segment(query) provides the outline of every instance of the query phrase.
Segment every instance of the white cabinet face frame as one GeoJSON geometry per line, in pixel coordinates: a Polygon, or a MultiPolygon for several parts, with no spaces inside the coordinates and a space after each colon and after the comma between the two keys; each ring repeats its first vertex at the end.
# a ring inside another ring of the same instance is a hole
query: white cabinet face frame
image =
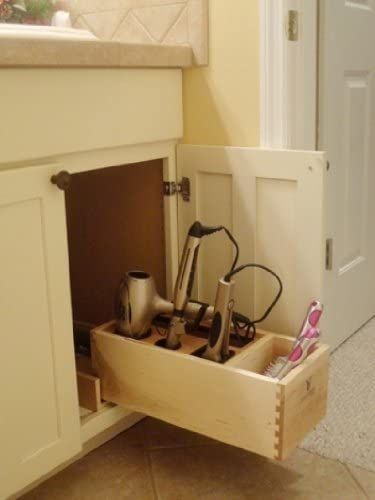
{"type": "Polygon", "coordinates": [[[75,373],[67,243],[66,236],[64,194],[50,183],[50,178],[56,171],[56,165],[45,165],[0,172],[0,256],[1,268],[0,291],[0,331],[2,347],[0,351],[0,377],[2,381],[2,397],[0,417],[0,498],[19,490],[53,469],[79,452],[81,448],[79,416],[75,373]]]}
{"type": "Polygon", "coordinates": [[[32,159],[61,156],[73,152],[93,151],[100,148],[108,150],[128,145],[164,142],[182,137],[183,133],[182,90],[182,70],[175,68],[95,68],[86,69],[68,68],[9,68],[0,70],[0,107],[7,124],[3,131],[0,162],[28,162],[32,159]]]}

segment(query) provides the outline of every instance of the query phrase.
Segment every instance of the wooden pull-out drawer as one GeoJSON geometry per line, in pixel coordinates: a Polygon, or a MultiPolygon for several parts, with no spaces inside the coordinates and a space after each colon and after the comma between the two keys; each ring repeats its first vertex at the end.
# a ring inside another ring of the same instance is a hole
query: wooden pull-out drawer
{"type": "Polygon", "coordinates": [[[153,345],[160,336],[155,332],[147,341],[138,341],[122,337],[113,333],[113,322],[93,330],[91,339],[93,363],[101,382],[102,395],[104,399],[235,446],[275,459],[285,459],[303,438],[325,416],[326,406],[328,370],[328,346],[321,345],[298,367],[293,370],[280,382],[260,374],[275,356],[287,354],[290,350],[294,339],[260,331],[256,341],[239,351],[226,363],[222,365],[188,354],[204,344],[204,340],[189,336],[183,338],[184,352],[172,351],[153,345]]]}

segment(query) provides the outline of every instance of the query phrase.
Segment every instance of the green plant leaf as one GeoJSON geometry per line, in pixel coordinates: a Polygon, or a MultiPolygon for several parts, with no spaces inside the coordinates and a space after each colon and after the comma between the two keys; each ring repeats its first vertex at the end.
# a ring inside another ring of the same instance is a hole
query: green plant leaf
{"type": "Polygon", "coordinates": [[[53,5],[51,0],[25,0],[26,9],[26,13],[28,17],[35,19],[47,19],[52,13],[53,9],[53,5]]]}
{"type": "Polygon", "coordinates": [[[13,8],[19,11],[24,12],[26,13],[27,11],[26,7],[25,2],[24,0],[17,0],[16,3],[13,4],[13,8]]]}

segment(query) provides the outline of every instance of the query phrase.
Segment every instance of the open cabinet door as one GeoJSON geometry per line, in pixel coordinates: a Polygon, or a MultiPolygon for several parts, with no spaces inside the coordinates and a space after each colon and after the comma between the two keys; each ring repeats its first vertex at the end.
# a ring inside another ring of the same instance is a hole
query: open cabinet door
{"type": "MultiPolygon", "coordinates": [[[[324,200],[324,180],[326,164],[324,154],[319,152],[265,150],[249,148],[180,145],[178,149],[178,178],[188,177],[191,185],[190,201],[185,201],[180,196],[178,202],[179,234],[180,253],[189,227],[196,219],[207,225],[225,225],[234,235],[240,246],[240,264],[254,262],[270,267],[281,277],[284,287],[283,295],[272,313],[261,325],[265,329],[291,335],[296,335],[309,302],[314,298],[323,298],[323,281],[325,265],[324,200]]],[[[217,281],[230,267],[233,256],[233,249],[223,233],[217,233],[202,240],[195,282],[196,298],[210,303],[214,303],[217,281]]],[[[279,288],[273,277],[259,270],[254,272],[247,270],[236,277],[236,310],[248,315],[253,319],[260,318],[279,288]]]]}

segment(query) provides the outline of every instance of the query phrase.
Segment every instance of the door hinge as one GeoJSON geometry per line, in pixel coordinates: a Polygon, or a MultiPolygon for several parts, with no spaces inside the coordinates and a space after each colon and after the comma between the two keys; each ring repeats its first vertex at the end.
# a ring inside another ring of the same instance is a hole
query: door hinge
{"type": "Polygon", "coordinates": [[[287,16],[286,32],[288,41],[298,41],[299,33],[299,26],[298,11],[296,10],[289,10],[287,16]]]}
{"type": "Polygon", "coordinates": [[[177,183],[175,182],[163,182],[163,191],[165,196],[172,196],[176,194],[181,194],[183,200],[189,203],[191,192],[190,183],[190,179],[184,176],[181,181],[177,183]]]}
{"type": "Polygon", "coordinates": [[[326,249],[325,262],[325,266],[326,270],[332,270],[333,266],[333,240],[332,238],[328,238],[327,240],[326,238],[326,249]]]}

